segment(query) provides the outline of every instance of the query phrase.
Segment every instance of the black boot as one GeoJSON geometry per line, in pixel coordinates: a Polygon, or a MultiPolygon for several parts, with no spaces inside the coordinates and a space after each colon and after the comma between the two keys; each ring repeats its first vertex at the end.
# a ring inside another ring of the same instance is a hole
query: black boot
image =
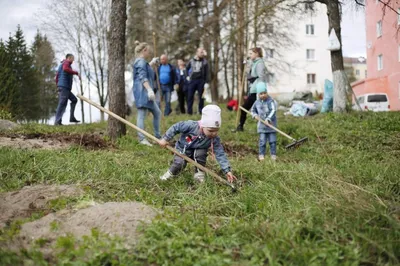
{"type": "Polygon", "coordinates": [[[75,118],[76,117],[71,117],[70,120],[71,123],[79,123],[80,121],[75,118]]]}
{"type": "Polygon", "coordinates": [[[54,125],[57,126],[62,126],[63,125],[61,121],[61,120],[57,121],[56,121],[54,125]]]}
{"type": "Polygon", "coordinates": [[[76,102],[71,102],[70,109],[70,122],[73,123],[78,123],[81,122],[74,117],[74,113],[76,105],[76,102]]]}
{"type": "Polygon", "coordinates": [[[243,125],[238,125],[237,129],[236,127],[236,132],[243,132],[243,125]]]}

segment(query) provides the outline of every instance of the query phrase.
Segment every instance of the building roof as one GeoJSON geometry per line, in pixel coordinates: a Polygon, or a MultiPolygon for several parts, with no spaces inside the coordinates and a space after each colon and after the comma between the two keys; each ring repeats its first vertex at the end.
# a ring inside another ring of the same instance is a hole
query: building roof
{"type": "Polygon", "coordinates": [[[366,58],[362,57],[343,57],[344,64],[365,64],[367,63],[366,58]]]}

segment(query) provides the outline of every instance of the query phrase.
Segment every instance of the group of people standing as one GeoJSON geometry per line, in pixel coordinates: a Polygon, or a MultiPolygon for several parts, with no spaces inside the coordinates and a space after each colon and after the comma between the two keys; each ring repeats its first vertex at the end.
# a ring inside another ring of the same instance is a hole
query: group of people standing
{"type": "MultiPolygon", "coordinates": [[[[167,55],[163,54],[160,58],[154,58],[150,60],[152,53],[151,47],[146,43],[136,42],[135,53],[136,58],[133,64],[133,92],[137,109],[137,127],[144,129],[145,119],[148,112],[152,112],[154,135],[161,140],[160,124],[161,116],[160,103],[162,98],[165,103],[164,116],[170,115],[172,111],[171,106],[171,94],[175,89],[178,95],[179,111],[186,114],[185,103],[187,103],[187,111],[188,115],[193,115],[193,104],[196,91],[199,97],[198,111],[200,115],[204,106],[204,93],[209,87],[209,68],[203,48],[198,48],[194,57],[186,64],[182,59],[178,60],[178,66],[176,67],[169,63],[167,55]]],[[[257,117],[276,125],[276,102],[267,94],[266,75],[266,69],[262,59],[263,53],[261,48],[256,47],[249,50],[249,54],[251,63],[247,78],[250,89],[242,107],[252,112],[253,117],[257,117]]],[[[59,92],[59,104],[57,110],[55,125],[62,125],[61,118],[65,110],[69,98],[71,102],[70,122],[79,122],[74,116],[74,111],[77,100],[71,91],[73,75],[81,76],[71,68],[74,58],[72,54],[67,54],[66,59],[62,61],[57,72],[56,81],[59,92]]],[[[266,141],[270,144],[271,159],[276,160],[276,132],[264,126],[259,123],[258,131],[260,135],[259,144],[260,148],[259,155],[259,160],[264,160],[266,141]]],[[[243,131],[247,113],[241,111],[240,122],[235,131],[239,132],[243,131]]],[[[138,135],[141,144],[153,146],[140,131],[138,135]]],[[[215,127],[219,128],[220,124],[215,127]]]]}
{"type": "MultiPolygon", "coordinates": [[[[161,138],[159,128],[161,115],[161,98],[165,103],[164,116],[170,115],[172,111],[171,104],[171,95],[174,89],[178,93],[179,110],[182,114],[186,113],[185,106],[185,101],[187,104],[187,114],[193,115],[193,106],[195,93],[198,92],[199,100],[198,110],[200,114],[204,106],[204,100],[203,95],[205,90],[208,89],[209,72],[207,60],[204,57],[204,48],[198,48],[195,56],[186,64],[182,59],[178,60],[178,68],[168,62],[168,57],[164,54],[157,58],[150,59],[152,55],[151,47],[146,43],[136,42],[135,54],[136,58],[133,64],[133,92],[135,100],[135,104],[138,109],[137,126],[144,129],[144,122],[147,112],[150,111],[153,115],[153,122],[154,134],[157,138],[161,138]]],[[[151,145],[143,134],[139,133],[139,140],[141,144],[150,146],[151,145]]]]}

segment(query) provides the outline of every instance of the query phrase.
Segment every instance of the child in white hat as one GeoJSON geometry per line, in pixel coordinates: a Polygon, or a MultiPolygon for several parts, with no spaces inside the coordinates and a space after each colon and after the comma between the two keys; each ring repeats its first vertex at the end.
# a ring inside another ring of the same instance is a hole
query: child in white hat
{"type": "MultiPolygon", "coordinates": [[[[169,128],[161,140],[160,145],[163,147],[167,146],[169,141],[172,140],[175,135],[181,134],[175,146],[177,150],[204,166],[206,165],[207,154],[210,147],[227,178],[229,182],[233,182],[236,177],[232,174],[230,165],[218,135],[219,130],[221,126],[221,109],[216,105],[207,105],[202,110],[202,116],[200,121],[182,121],[175,124],[169,128]]],[[[175,155],[172,163],[168,171],[159,178],[162,180],[166,180],[180,173],[186,166],[187,162],[182,158],[176,155],[175,155]]],[[[194,179],[200,182],[203,182],[205,177],[205,173],[196,168],[194,179]]]]}
{"type": "MultiPolygon", "coordinates": [[[[256,86],[258,98],[251,108],[252,117],[254,118],[257,117],[271,124],[275,127],[277,126],[276,110],[277,110],[275,101],[272,97],[268,95],[266,83],[262,82],[258,82],[256,86]]],[[[271,159],[274,161],[276,160],[276,148],[277,136],[275,130],[267,126],[259,121],[257,127],[257,131],[259,135],[259,161],[263,161],[265,157],[266,149],[266,145],[267,141],[269,142],[271,159]]]]}

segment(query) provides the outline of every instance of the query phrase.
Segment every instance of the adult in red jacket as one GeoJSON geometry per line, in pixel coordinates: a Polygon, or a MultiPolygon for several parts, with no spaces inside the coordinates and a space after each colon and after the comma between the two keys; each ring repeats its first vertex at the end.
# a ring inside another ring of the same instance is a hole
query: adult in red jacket
{"type": "Polygon", "coordinates": [[[71,93],[73,81],[73,75],[78,75],[79,79],[81,78],[78,72],[73,70],[71,66],[74,60],[74,56],[71,54],[67,54],[65,60],[63,60],[58,68],[56,76],[56,83],[58,88],[59,96],[59,101],[56,113],[55,125],[62,125],[62,117],[65,111],[69,99],[71,101],[70,108],[70,122],[78,123],[79,121],[74,116],[75,107],[77,103],[77,98],[71,93]]]}

